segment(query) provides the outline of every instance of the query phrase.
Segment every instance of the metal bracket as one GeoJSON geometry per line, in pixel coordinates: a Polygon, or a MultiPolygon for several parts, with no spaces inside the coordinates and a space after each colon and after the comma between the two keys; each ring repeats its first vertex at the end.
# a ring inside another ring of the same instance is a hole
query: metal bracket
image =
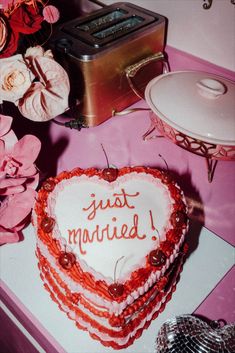
{"type": "MultiPolygon", "coordinates": [[[[213,0],[202,0],[204,1],[203,8],[207,10],[211,8],[213,0]]],[[[235,5],[235,0],[231,0],[231,4],[235,5]]]]}
{"type": "Polygon", "coordinates": [[[211,183],[213,179],[215,171],[218,161],[219,160],[213,160],[209,158],[206,158],[207,168],[208,175],[208,179],[209,183],[211,183]]]}
{"type": "Polygon", "coordinates": [[[206,9],[210,9],[212,5],[213,0],[202,0],[204,1],[203,8],[206,9]],[[206,4],[205,1],[208,1],[206,4]]]}

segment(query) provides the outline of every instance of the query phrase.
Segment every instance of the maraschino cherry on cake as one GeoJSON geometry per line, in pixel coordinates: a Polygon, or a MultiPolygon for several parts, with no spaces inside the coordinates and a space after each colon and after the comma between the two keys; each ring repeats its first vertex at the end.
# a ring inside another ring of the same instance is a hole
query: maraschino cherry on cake
{"type": "Polygon", "coordinates": [[[187,218],[187,208],[183,194],[178,185],[165,173],[159,170],[145,167],[126,167],[119,169],[106,168],[101,171],[93,168],[84,170],[78,168],[70,172],[64,172],[44,182],[38,195],[33,214],[33,222],[36,230],[38,263],[42,280],[51,297],[67,315],[70,319],[74,320],[78,328],[88,331],[91,337],[100,341],[103,345],[118,349],[126,348],[134,342],[165,307],[175,289],[182,267],[187,247],[185,240],[188,225],[187,218]]]}

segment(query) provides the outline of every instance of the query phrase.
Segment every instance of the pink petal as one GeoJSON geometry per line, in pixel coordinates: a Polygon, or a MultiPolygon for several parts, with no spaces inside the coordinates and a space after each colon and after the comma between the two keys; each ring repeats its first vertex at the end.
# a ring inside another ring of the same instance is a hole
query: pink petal
{"type": "Polygon", "coordinates": [[[33,164],[31,165],[27,168],[25,168],[25,164],[23,164],[22,167],[20,167],[17,173],[18,176],[23,176],[28,178],[33,177],[37,174],[38,170],[37,171],[36,165],[33,164]]]}
{"type": "Polygon", "coordinates": [[[15,144],[18,140],[13,130],[10,130],[7,134],[2,137],[1,136],[1,140],[5,143],[4,144],[5,153],[9,153],[12,149],[15,144]]]}
{"type": "Polygon", "coordinates": [[[12,195],[24,192],[25,191],[25,187],[22,185],[18,185],[20,186],[14,186],[3,189],[0,189],[0,194],[1,196],[5,196],[12,195]]]}
{"type": "Polygon", "coordinates": [[[4,158],[5,152],[5,146],[4,142],[0,139],[0,161],[4,158]]]}
{"type": "Polygon", "coordinates": [[[70,90],[70,85],[67,73],[56,61],[50,58],[44,56],[42,57],[36,57],[30,62],[40,82],[36,82],[32,84],[30,89],[26,93],[24,97],[20,101],[18,107],[22,115],[27,118],[34,121],[47,121],[65,112],[68,108],[68,98],[70,90]]]}
{"type": "Polygon", "coordinates": [[[5,178],[0,180],[0,190],[2,189],[18,186],[23,184],[27,179],[28,178],[5,178]]]}
{"type": "Polygon", "coordinates": [[[13,149],[12,155],[15,159],[23,164],[24,168],[25,169],[29,168],[36,159],[39,153],[41,148],[41,144],[40,140],[36,137],[32,135],[26,135],[18,141],[15,145],[13,149]]]}
{"type": "Polygon", "coordinates": [[[8,196],[6,200],[5,199],[0,208],[0,226],[1,226],[7,229],[11,229],[20,224],[28,215],[31,211],[35,200],[36,194],[35,190],[30,188],[25,191],[21,193],[12,196],[8,196]]]}
{"type": "Polygon", "coordinates": [[[25,184],[28,189],[29,187],[33,189],[36,189],[38,185],[39,181],[39,173],[38,173],[32,178],[27,179],[26,183],[25,184]]]}
{"type": "Polygon", "coordinates": [[[9,132],[12,122],[13,118],[9,116],[1,115],[0,113],[0,137],[4,135],[9,132]]]}
{"type": "Polygon", "coordinates": [[[19,236],[17,231],[14,231],[8,230],[0,226],[0,245],[7,243],[14,243],[19,241],[19,236]]]}

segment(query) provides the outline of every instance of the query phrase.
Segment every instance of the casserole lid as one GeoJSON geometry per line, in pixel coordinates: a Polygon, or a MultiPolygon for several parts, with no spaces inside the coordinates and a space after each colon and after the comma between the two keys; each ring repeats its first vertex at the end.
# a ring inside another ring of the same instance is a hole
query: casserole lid
{"type": "Polygon", "coordinates": [[[154,113],[161,119],[169,125],[188,136],[211,143],[225,145],[235,145],[235,86],[234,82],[219,76],[205,72],[191,71],[179,71],[161,75],[150,81],[145,90],[145,97],[148,104],[154,113]]]}

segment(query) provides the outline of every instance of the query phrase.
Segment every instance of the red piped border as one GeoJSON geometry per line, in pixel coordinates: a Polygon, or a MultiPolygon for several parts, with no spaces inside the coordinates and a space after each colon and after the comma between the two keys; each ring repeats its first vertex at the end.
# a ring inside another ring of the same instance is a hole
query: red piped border
{"type": "Polygon", "coordinates": [[[51,273],[44,267],[47,261],[40,253],[38,250],[37,255],[39,258],[39,269],[41,273],[41,277],[43,281],[46,279],[50,285],[44,283],[44,287],[49,293],[52,300],[56,302],[61,311],[65,311],[69,319],[71,318],[61,304],[61,302],[69,309],[99,331],[99,332],[107,334],[111,337],[109,341],[104,341],[97,335],[88,331],[88,330],[73,319],[78,329],[82,330],[87,331],[93,339],[100,341],[103,345],[107,347],[111,347],[116,350],[127,348],[129,346],[138,338],[141,336],[143,331],[148,328],[152,320],[156,319],[160,313],[164,311],[166,305],[171,298],[173,293],[176,289],[176,285],[179,279],[182,270],[183,264],[183,260],[180,264],[180,266],[177,272],[177,277],[173,283],[171,288],[166,297],[165,301],[161,305],[159,309],[152,316],[151,320],[147,321],[143,327],[138,329],[134,336],[130,337],[130,338],[124,345],[120,345],[115,342],[115,338],[124,338],[137,327],[144,318],[151,313],[154,308],[162,298],[164,296],[164,292],[160,291],[149,305],[145,307],[143,311],[139,313],[139,316],[131,321],[129,324],[123,326],[122,330],[117,332],[110,329],[104,327],[93,319],[91,319],[88,315],[83,313],[76,305],[72,304],[60,290],[51,273]]]}

